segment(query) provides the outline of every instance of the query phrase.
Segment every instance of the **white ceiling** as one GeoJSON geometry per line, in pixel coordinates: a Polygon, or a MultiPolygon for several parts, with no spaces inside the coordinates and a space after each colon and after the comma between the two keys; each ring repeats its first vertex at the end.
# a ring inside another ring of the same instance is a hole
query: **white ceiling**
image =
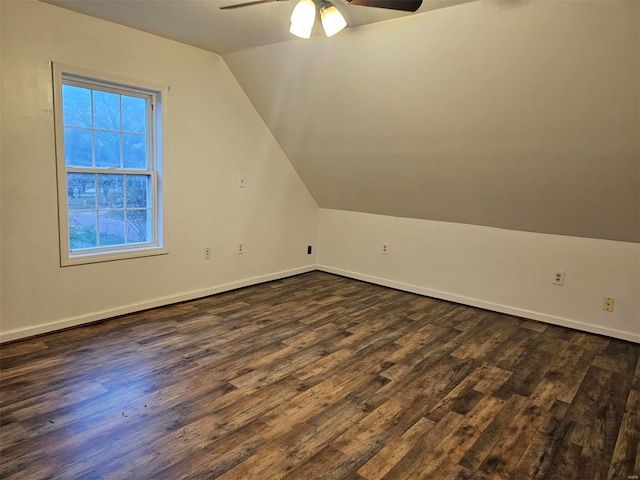
{"type": "MultiPolygon", "coordinates": [[[[265,45],[289,41],[305,42],[288,33],[290,15],[295,1],[277,1],[238,9],[222,10],[218,7],[241,3],[245,0],[41,0],[48,3],[191,45],[223,55],[228,53],[265,45]]],[[[349,5],[342,0],[334,0],[336,5],[344,15],[350,28],[413,14],[401,11],[349,5]]],[[[424,0],[419,13],[467,2],[473,0],[424,0]]],[[[322,35],[322,29],[316,24],[313,35],[322,35]]]]}

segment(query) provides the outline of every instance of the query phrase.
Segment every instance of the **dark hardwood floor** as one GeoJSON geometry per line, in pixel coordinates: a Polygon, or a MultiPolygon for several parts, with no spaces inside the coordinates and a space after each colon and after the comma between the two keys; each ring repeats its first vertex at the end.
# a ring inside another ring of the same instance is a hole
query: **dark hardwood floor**
{"type": "Polygon", "coordinates": [[[634,479],[640,474],[640,345],[410,294],[314,271],[308,274],[50,334],[1,346],[0,479],[57,479],[316,479],[634,479]]]}

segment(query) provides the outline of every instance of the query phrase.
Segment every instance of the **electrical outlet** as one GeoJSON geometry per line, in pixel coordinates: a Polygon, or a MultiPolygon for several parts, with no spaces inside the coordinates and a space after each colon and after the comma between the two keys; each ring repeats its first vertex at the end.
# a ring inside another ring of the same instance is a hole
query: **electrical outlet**
{"type": "Polygon", "coordinates": [[[564,282],[565,274],[565,272],[561,271],[557,271],[554,275],[553,284],[556,285],[563,286],[564,282]]]}
{"type": "Polygon", "coordinates": [[[381,254],[387,255],[389,252],[389,246],[388,244],[384,244],[382,245],[381,254]]]}
{"type": "Polygon", "coordinates": [[[245,178],[244,176],[240,176],[238,182],[238,187],[240,188],[244,188],[245,186],[245,178]]]}
{"type": "Polygon", "coordinates": [[[603,301],[603,305],[602,307],[603,311],[613,312],[614,308],[614,303],[615,299],[613,298],[608,297],[604,297],[603,301]]]}
{"type": "Polygon", "coordinates": [[[239,242],[237,246],[237,255],[244,254],[244,246],[243,242],[239,242]]]}
{"type": "Polygon", "coordinates": [[[208,247],[204,249],[204,259],[207,260],[211,258],[211,249],[212,248],[208,247]]]}

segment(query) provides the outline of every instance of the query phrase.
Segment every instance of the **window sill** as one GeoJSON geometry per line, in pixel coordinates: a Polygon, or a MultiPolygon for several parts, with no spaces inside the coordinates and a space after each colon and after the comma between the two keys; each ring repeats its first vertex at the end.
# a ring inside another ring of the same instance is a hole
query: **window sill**
{"type": "Polygon", "coordinates": [[[98,253],[77,254],[61,259],[61,267],[106,262],[121,260],[145,257],[163,255],[169,254],[166,247],[149,247],[145,248],[98,253]]]}

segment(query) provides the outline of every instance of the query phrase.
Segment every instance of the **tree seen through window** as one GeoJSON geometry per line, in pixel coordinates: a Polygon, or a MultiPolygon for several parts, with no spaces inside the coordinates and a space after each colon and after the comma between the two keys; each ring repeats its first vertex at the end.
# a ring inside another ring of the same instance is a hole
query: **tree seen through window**
{"type": "Polygon", "coordinates": [[[69,236],[69,246],[72,251],[111,246],[151,242],[152,206],[152,193],[151,176],[149,172],[148,99],[140,97],[69,84],[62,84],[62,95],[65,159],[67,170],[67,192],[69,236]]]}

